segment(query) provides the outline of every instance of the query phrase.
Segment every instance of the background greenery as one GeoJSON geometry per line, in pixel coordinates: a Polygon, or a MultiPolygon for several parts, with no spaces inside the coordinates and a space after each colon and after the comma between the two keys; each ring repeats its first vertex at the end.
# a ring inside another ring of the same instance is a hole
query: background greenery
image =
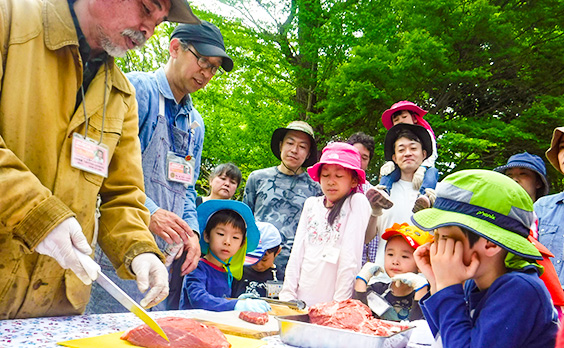
{"type": "MultiPolygon", "coordinates": [[[[220,0],[242,14],[241,18],[228,18],[193,7],[198,16],[215,24],[221,29],[229,54],[236,64],[232,73],[214,77],[206,88],[195,93],[193,99],[206,124],[200,192],[206,191],[209,170],[219,163],[230,161],[240,166],[245,179],[251,171],[278,164],[270,149],[270,137],[273,130],[295,119],[305,120],[314,127],[320,151],[329,140],[343,140],[357,130],[375,136],[376,152],[368,173],[374,183],[383,160],[383,141],[386,131],[381,122],[381,113],[399,100],[411,100],[430,112],[426,117],[434,129],[439,147],[438,168],[442,176],[457,170],[468,168],[492,168],[505,163],[510,155],[525,151],[541,156],[546,161],[553,192],[564,189],[561,175],[549,165],[544,155],[555,127],[564,125],[564,0],[523,1],[437,0],[426,2],[415,0],[279,0],[220,0]],[[259,7],[272,17],[262,21],[252,9],[259,7]]],[[[168,40],[175,25],[163,23],[143,49],[129,53],[119,63],[125,71],[137,70],[152,71],[163,65],[168,59],[168,40]]]]}

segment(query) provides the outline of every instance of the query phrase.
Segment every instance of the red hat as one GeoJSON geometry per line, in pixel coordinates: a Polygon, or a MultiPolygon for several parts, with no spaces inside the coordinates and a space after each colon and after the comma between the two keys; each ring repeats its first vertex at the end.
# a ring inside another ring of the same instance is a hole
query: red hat
{"type": "Polygon", "coordinates": [[[364,183],[366,179],[365,171],[361,169],[361,155],[357,148],[349,144],[341,142],[333,142],[325,147],[322,152],[322,155],[320,161],[307,169],[307,172],[314,181],[319,182],[319,172],[322,164],[336,164],[355,171],[358,175],[359,181],[358,179],[359,185],[364,183]]]}

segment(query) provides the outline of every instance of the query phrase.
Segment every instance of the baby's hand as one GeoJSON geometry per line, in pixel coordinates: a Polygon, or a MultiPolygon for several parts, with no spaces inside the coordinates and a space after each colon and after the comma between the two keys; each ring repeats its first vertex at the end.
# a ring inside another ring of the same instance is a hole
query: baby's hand
{"type": "Polygon", "coordinates": [[[413,255],[418,268],[428,281],[430,285],[431,291],[433,293],[436,285],[435,280],[435,276],[431,265],[430,256],[430,248],[433,243],[426,243],[426,244],[419,246],[415,251],[413,255]]]}
{"type": "Polygon", "coordinates": [[[439,291],[451,285],[460,284],[474,276],[479,265],[479,261],[476,254],[472,254],[470,263],[467,267],[463,260],[463,243],[450,238],[437,239],[430,248],[430,261],[435,278],[436,284],[436,291],[439,291]]]}

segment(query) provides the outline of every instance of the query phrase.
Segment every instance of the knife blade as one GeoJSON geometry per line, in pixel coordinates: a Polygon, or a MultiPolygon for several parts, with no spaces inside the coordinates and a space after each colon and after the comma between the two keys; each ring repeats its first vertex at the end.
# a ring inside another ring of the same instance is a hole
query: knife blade
{"type": "Polygon", "coordinates": [[[87,270],[90,269],[97,268],[97,278],[94,280],[114,298],[127,309],[138,317],[152,329],[167,341],[169,340],[165,332],[154,319],[149,316],[147,312],[111,280],[106,275],[101,272],[98,264],[91,258],[87,255],[81,252],[75,248],[74,250],[81,263],[87,270]]]}

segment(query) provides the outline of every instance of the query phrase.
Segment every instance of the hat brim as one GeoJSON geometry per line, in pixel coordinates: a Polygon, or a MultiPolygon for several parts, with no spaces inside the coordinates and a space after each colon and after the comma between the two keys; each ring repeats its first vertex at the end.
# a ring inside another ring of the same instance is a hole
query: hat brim
{"type": "Polygon", "coordinates": [[[310,134],[303,132],[299,130],[286,128],[277,128],[273,133],[271,139],[271,148],[272,152],[278,160],[281,160],[280,152],[280,144],[284,138],[287,132],[291,130],[301,132],[305,134],[309,137],[311,143],[310,146],[309,156],[300,167],[308,167],[314,165],[317,161],[317,146],[314,138],[310,134]]]}
{"type": "Polygon", "coordinates": [[[422,117],[427,114],[427,111],[426,111],[415,105],[402,105],[386,110],[382,115],[382,122],[385,128],[389,130],[393,127],[392,115],[396,112],[401,110],[405,110],[412,111],[416,113],[420,116],[422,117]]]}
{"type": "Polygon", "coordinates": [[[426,156],[424,160],[431,156],[433,153],[433,148],[431,136],[429,133],[429,131],[422,126],[409,124],[398,124],[389,129],[386,134],[384,147],[386,161],[392,161],[392,157],[395,152],[394,146],[397,139],[399,133],[404,130],[408,130],[414,133],[421,141],[422,148],[426,151],[426,156]]]}
{"type": "Polygon", "coordinates": [[[431,231],[439,227],[454,226],[463,227],[496,244],[508,251],[519,256],[531,259],[541,260],[542,256],[536,247],[530,241],[514,232],[509,231],[491,223],[465,214],[437,209],[438,208],[432,208],[428,209],[424,209],[414,214],[411,218],[416,226],[424,230],[431,231]]]}
{"type": "Polygon", "coordinates": [[[546,152],[546,156],[549,161],[554,168],[561,173],[564,174],[564,173],[558,160],[559,149],[559,145],[564,134],[564,127],[558,127],[553,131],[553,136],[551,142],[551,146],[546,152]]]}
{"type": "Polygon", "coordinates": [[[366,182],[366,174],[363,170],[339,161],[334,161],[330,159],[323,162],[323,163],[319,162],[308,168],[307,171],[309,175],[314,181],[318,182],[320,181],[319,172],[321,165],[326,164],[336,164],[348,169],[354,170],[357,173],[359,180],[358,184],[360,185],[366,182]]]}
{"type": "Polygon", "coordinates": [[[191,24],[201,24],[200,19],[194,15],[191,8],[186,0],[171,0],[171,7],[168,15],[166,18],[167,21],[171,22],[191,24]]]}
{"type": "Polygon", "coordinates": [[[226,72],[230,72],[233,68],[234,64],[232,59],[228,56],[224,50],[219,47],[209,44],[195,41],[191,41],[196,50],[202,55],[208,57],[222,57],[222,62],[221,66],[226,72]]]}
{"type": "Polygon", "coordinates": [[[520,163],[512,163],[497,167],[492,170],[504,174],[508,169],[513,168],[523,168],[531,170],[537,174],[541,181],[543,186],[541,192],[541,196],[547,195],[549,192],[549,185],[547,180],[545,176],[536,169],[533,165],[526,163],[518,162],[520,163]]]}

